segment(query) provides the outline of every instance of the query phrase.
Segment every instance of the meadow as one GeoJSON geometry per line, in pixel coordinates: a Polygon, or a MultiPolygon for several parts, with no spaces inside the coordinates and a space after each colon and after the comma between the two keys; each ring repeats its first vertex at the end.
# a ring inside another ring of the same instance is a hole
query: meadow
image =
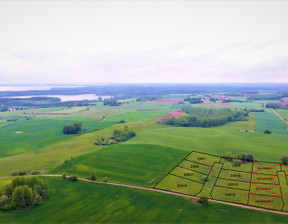
{"type": "Polygon", "coordinates": [[[49,185],[50,196],[43,205],[30,209],[6,212],[0,211],[0,219],[1,223],[94,223],[98,222],[107,223],[205,223],[282,223],[287,221],[287,216],[241,208],[212,202],[205,206],[201,206],[192,202],[190,199],[177,196],[147,191],[136,189],[132,189],[116,186],[83,182],[72,182],[66,179],[58,178],[45,178],[49,185]]]}

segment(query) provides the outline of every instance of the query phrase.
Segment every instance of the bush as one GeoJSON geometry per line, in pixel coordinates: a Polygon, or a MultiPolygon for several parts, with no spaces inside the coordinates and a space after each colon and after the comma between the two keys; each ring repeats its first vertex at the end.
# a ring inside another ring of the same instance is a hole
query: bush
{"type": "Polygon", "coordinates": [[[17,176],[18,174],[18,172],[14,171],[11,173],[11,176],[17,176]]]}
{"type": "Polygon", "coordinates": [[[78,180],[78,176],[76,175],[71,175],[69,179],[72,181],[77,181],[78,180]]]}
{"type": "Polygon", "coordinates": [[[287,165],[288,163],[288,156],[283,156],[281,159],[283,164],[287,165]]]}
{"type": "Polygon", "coordinates": [[[267,129],[263,132],[266,134],[271,134],[271,131],[267,129]]]}
{"type": "Polygon", "coordinates": [[[39,171],[33,171],[32,170],[31,175],[40,175],[42,173],[39,171]]]}
{"type": "Polygon", "coordinates": [[[19,176],[22,176],[27,175],[27,172],[25,171],[20,171],[19,174],[19,176]]]}
{"type": "Polygon", "coordinates": [[[94,173],[92,173],[90,179],[92,180],[96,180],[96,174],[94,173]]]}
{"type": "Polygon", "coordinates": [[[201,197],[197,200],[198,202],[199,203],[203,205],[209,204],[208,203],[208,199],[205,197],[201,197]]]}
{"type": "Polygon", "coordinates": [[[62,178],[64,178],[65,179],[67,175],[65,172],[63,175],[62,173],[62,178]]]}

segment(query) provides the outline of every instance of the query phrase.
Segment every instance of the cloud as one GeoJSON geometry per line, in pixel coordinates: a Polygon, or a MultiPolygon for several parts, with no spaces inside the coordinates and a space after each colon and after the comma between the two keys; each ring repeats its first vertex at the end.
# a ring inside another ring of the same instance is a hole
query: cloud
{"type": "Polygon", "coordinates": [[[255,44],[247,42],[226,45],[213,51],[200,54],[193,53],[193,46],[186,44],[164,47],[144,52],[126,52],[91,54],[80,54],[62,51],[56,52],[38,52],[36,51],[26,52],[11,50],[1,51],[0,60],[0,75],[3,82],[9,83],[13,82],[40,83],[46,82],[51,83],[87,83],[142,82],[146,83],[161,82],[244,82],[271,82],[275,81],[288,82],[287,74],[288,70],[287,62],[288,56],[288,41],[282,40],[259,44],[255,44]],[[192,54],[188,54],[189,50],[192,54]]]}

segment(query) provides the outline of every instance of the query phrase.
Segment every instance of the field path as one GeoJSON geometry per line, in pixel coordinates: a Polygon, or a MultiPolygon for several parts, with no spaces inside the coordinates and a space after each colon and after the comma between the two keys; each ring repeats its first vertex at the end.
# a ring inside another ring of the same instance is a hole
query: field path
{"type": "MultiPolygon", "coordinates": [[[[288,125],[288,121],[286,121],[274,108],[273,111],[284,123],[288,125]]],[[[287,129],[288,131],[288,128],[287,129]]]]}
{"type": "MultiPolygon", "coordinates": [[[[130,185],[117,183],[100,181],[96,180],[95,181],[83,178],[78,178],[78,180],[87,182],[94,183],[110,185],[124,187],[136,189],[138,189],[150,191],[162,193],[188,198],[192,198],[197,200],[199,197],[187,195],[184,194],[167,191],[153,188],[130,185]]],[[[208,199],[209,201],[224,204],[239,207],[244,208],[261,211],[268,212],[285,215],[288,215],[288,213],[286,212],[277,211],[260,208],[250,206],[246,205],[242,205],[234,203],[226,202],[212,199],[208,199]]],[[[38,176],[53,177],[62,177],[62,175],[60,174],[45,174],[43,175],[39,175],[38,176]]],[[[11,176],[8,176],[4,177],[0,177],[0,179],[9,178],[11,178],[11,176]]],[[[27,175],[28,176],[36,176],[38,175],[27,175]]],[[[71,177],[67,175],[66,178],[67,178],[71,177]]]]}

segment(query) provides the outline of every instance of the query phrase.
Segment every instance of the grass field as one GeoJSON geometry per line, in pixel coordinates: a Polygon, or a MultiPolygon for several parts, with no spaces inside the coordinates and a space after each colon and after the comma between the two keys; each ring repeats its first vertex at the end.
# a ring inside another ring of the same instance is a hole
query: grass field
{"type": "Polygon", "coordinates": [[[142,121],[151,122],[156,120],[168,114],[174,110],[172,109],[155,109],[157,110],[149,111],[138,111],[136,110],[118,114],[110,116],[109,116],[106,118],[105,119],[106,122],[119,122],[120,120],[124,120],[127,122],[142,121]]]}
{"type": "Polygon", "coordinates": [[[262,132],[267,129],[269,130],[273,133],[282,134],[287,136],[288,134],[287,127],[285,123],[276,115],[273,113],[265,112],[263,113],[256,113],[256,129],[258,132],[262,132]]]}
{"type": "Polygon", "coordinates": [[[74,121],[81,121],[83,128],[83,132],[87,132],[96,129],[100,129],[111,126],[115,123],[101,122],[96,123],[92,119],[74,118],[36,118],[32,120],[20,120],[0,128],[0,134],[1,138],[0,145],[0,157],[4,157],[18,154],[41,148],[47,145],[62,141],[70,138],[76,135],[66,135],[62,134],[62,128],[65,124],[70,123],[74,121]]]}
{"type": "Polygon", "coordinates": [[[286,135],[276,133],[269,135],[260,132],[252,133],[239,131],[237,122],[234,122],[224,126],[212,128],[197,128],[189,127],[191,128],[179,127],[168,127],[143,131],[139,135],[123,144],[146,144],[148,138],[150,144],[166,146],[191,151],[195,151],[211,153],[212,154],[222,156],[229,152],[235,154],[240,152],[251,153],[254,155],[254,159],[264,161],[268,159],[270,161],[280,162],[280,159],[283,155],[288,154],[286,147],[287,139],[286,135]],[[233,128],[236,124],[237,129],[233,128]]]}
{"type": "Polygon", "coordinates": [[[231,223],[286,223],[288,219],[286,216],[257,211],[214,203],[210,203],[206,206],[200,206],[195,204],[188,199],[176,196],[134,189],[90,183],[80,182],[73,182],[59,178],[46,178],[49,184],[50,194],[48,200],[41,206],[19,211],[4,212],[0,212],[0,223],[93,223],[97,222],[110,223],[192,223],[231,223]]]}
{"type": "Polygon", "coordinates": [[[95,146],[94,143],[96,139],[105,136],[111,136],[115,128],[121,128],[126,125],[132,128],[136,133],[140,133],[141,131],[153,128],[159,128],[157,124],[142,122],[135,122],[131,123],[119,124],[107,128],[77,136],[72,137],[68,139],[52,144],[47,145],[43,147],[20,154],[7,157],[0,158],[0,176],[5,176],[10,175],[12,171],[22,171],[24,170],[28,172],[35,170],[41,170],[42,172],[46,172],[55,168],[60,165],[66,160],[70,160],[72,157],[76,157],[83,154],[92,152],[98,150],[102,148],[102,146],[95,146]],[[33,163],[31,162],[33,159],[33,163]]]}
{"type": "Polygon", "coordinates": [[[65,173],[72,174],[76,174],[80,176],[89,178],[92,172],[95,172],[100,180],[107,178],[107,180],[113,182],[126,183],[143,186],[152,186],[170,170],[188,153],[186,151],[155,145],[118,145],[106,147],[100,150],[77,157],[63,164],[50,172],[53,173],[60,174],[65,173]]]}

